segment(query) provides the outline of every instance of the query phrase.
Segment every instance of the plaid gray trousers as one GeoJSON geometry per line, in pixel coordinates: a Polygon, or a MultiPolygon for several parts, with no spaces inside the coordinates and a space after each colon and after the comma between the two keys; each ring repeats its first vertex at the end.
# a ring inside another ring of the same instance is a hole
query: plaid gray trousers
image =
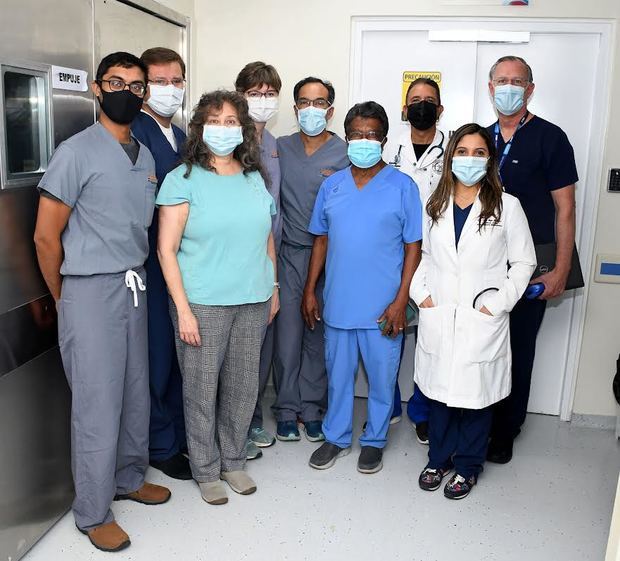
{"type": "Polygon", "coordinates": [[[243,470],[246,459],[245,449],[248,430],[258,395],[260,351],[269,316],[271,302],[226,306],[217,306],[189,304],[198,322],[202,346],[196,348],[181,341],[179,334],[177,311],[172,301],[170,307],[175,333],[177,353],[183,381],[183,398],[190,463],[194,479],[199,482],[210,482],[218,480],[221,472],[243,470]]]}

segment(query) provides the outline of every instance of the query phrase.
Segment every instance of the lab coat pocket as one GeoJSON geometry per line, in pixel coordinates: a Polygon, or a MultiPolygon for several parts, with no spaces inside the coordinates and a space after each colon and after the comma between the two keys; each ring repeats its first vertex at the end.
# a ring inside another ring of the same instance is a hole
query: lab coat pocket
{"type": "Polygon", "coordinates": [[[462,308],[465,315],[468,338],[468,343],[467,347],[469,355],[470,362],[475,363],[492,362],[508,354],[509,350],[509,317],[508,313],[502,313],[497,316],[490,316],[472,308],[462,308]]]}
{"type": "Polygon", "coordinates": [[[441,348],[442,338],[442,317],[444,314],[444,308],[435,306],[428,308],[419,308],[418,342],[417,343],[424,352],[431,354],[438,354],[441,348]]]}
{"type": "Polygon", "coordinates": [[[152,222],[155,205],[156,191],[157,185],[155,184],[149,179],[146,184],[145,192],[144,215],[144,226],[148,228],[152,222]]]}

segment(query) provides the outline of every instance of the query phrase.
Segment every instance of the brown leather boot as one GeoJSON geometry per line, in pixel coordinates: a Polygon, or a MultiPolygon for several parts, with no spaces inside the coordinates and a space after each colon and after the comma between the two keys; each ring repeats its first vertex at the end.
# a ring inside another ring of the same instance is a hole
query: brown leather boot
{"type": "Polygon", "coordinates": [[[119,494],[114,497],[114,501],[125,500],[131,500],[142,504],[151,505],[158,505],[166,502],[171,498],[171,493],[169,489],[165,487],[145,482],[143,486],[138,490],[128,494],[119,494]]]}
{"type": "Polygon", "coordinates": [[[131,544],[129,537],[115,521],[94,528],[88,531],[79,529],[79,531],[88,536],[92,544],[98,549],[107,552],[115,552],[126,548],[131,544]]]}

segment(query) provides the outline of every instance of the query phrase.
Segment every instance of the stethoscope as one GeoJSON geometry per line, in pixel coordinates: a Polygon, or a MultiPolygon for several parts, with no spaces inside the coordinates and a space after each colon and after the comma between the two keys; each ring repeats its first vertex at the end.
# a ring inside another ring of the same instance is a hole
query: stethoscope
{"type": "MultiPolygon", "coordinates": [[[[443,168],[443,163],[441,159],[444,154],[444,150],[443,145],[445,138],[444,132],[440,130],[438,131],[441,136],[439,143],[433,145],[423,154],[421,160],[414,163],[414,167],[422,171],[427,171],[428,167],[432,165],[432,170],[440,175],[443,168]],[[432,162],[422,166],[422,160],[426,161],[430,158],[431,154],[435,150],[437,151],[437,155],[432,159],[432,162]]],[[[402,158],[401,153],[403,147],[400,143],[397,154],[394,157],[393,161],[388,164],[396,168],[400,168],[402,158]]]]}
{"type": "Polygon", "coordinates": [[[476,310],[476,304],[479,297],[489,292],[494,292],[499,291],[499,289],[495,287],[489,287],[479,292],[474,298],[472,303],[472,307],[476,310]]]}

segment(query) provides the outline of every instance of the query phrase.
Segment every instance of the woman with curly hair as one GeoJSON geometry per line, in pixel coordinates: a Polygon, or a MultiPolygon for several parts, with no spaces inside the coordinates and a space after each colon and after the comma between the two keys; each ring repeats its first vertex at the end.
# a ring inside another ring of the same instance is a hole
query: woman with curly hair
{"type": "Polygon", "coordinates": [[[265,188],[255,127],[242,94],[219,90],[202,96],[192,115],[183,163],[167,175],[155,202],[160,206],[158,254],[171,298],[171,314],[175,330],[178,356],[183,378],[183,390],[189,454],[193,477],[199,484],[203,499],[210,504],[224,504],[228,500],[221,478],[237,493],[250,494],[256,490],[256,483],[244,472],[246,438],[257,398],[260,351],[265,329],[279,309],[271,216],[276,212],[274,200],[265,188]]]}

